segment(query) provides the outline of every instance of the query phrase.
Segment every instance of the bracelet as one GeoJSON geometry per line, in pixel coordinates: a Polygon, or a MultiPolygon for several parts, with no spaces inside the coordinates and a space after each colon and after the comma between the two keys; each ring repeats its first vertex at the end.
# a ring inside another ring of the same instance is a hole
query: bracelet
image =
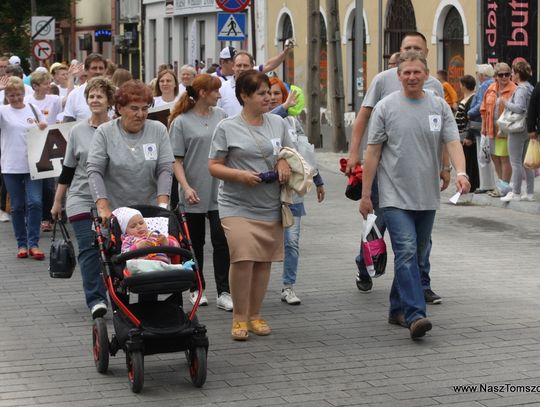
{"type": "Polygon", "coordinates": [[[442,172],[443,171],[451,172],[452,170],[452,166],[450,165],[448,166],[446,166],[442,168],[442,172]]]}
{"type": "Polygon", "coordinates": [[[469,178],[469,176],[464,172],[459,172],[455,175],[459,176],[463,176],[467,178],[468,180],[469,178]]]}

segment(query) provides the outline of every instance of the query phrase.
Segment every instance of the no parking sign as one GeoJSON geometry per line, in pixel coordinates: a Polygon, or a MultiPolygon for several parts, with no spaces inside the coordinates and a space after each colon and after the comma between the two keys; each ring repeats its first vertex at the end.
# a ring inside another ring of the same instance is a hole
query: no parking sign
{"type": "Polygon", "coordinates": [[[249,5],[250,1],[251,0],[216,0],[216,3],[218,7],[227,12],[232,13],[239,12],[243,10],[249,5]]]}

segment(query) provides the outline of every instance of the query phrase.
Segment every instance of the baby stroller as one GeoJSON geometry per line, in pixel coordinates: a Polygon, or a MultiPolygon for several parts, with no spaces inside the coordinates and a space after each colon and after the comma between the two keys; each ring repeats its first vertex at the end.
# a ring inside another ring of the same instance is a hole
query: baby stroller
{"type": "Polygon", "coordinates": [[[195,314],[203,291],[200,275],[196,266],[191,269],[156,271],[133,274],[126,277],[123,272],[127,260],[158,252],[171,255],[172,263],[189,260],[194,258],[186,222],[180,224],[173,212],[159,207],[139,205],[131,207],[140,211],[145,218],[168,218],[168,233],[178,239],[181,247],[151,247],[132,251],[121,254],[121,229],[115,218],[111,219],[109,239],[105,237],[100,226],[100,219],[95,208],[92,211],[102,265],[102,274],[112,303],[114,332],[109,342],[106,323],[103,318],[95,318],[92,329],[94,362],[98,372],[107,373],[110,355],[114,356],[121,349],[125,352],[130,389],[135,393],[140,393],[144,383],[144,356],[153,354],[185,351],[192,383],[199,388],[205,383],[207,371],[207,352],[209,344],[205,326],[199,323],[195,314]],[[182,292],[187,290],[195,284],[199,286],[199,296],[189,314],[183,311],[182,304],[182,292]],[[139,302],[130,303],[130,293],[139,294],[139,302]],[[163,301],[158,299],[159,294],[169,294],[163,301]]]}

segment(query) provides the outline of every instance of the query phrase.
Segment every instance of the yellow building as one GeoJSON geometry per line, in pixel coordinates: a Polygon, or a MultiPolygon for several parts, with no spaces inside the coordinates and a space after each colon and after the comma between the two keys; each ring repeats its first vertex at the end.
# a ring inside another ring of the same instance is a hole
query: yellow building
{"type": "MultiPolygon", "coordinates": [[[[386,61],[392,53],[398,51],[404,33],[410,31],[420,31],[427,39],[429,51],[428,60],[433,75],[438,69],[445,69],[449,72],[450,82],[457,86],[457,79],[465,73],[474,74],[479,50],[477,42],[479,27],[478,2],[473,0],[363,0],[363,17],[365,36],[364,86],[366,90],[373,76],[386,67],[386,61]]],[[[307,83],[308,0],[266,0],[266,56],[276,55],[283,47],[284,41],[290,37],[296,38],[297,46],[293,53],[277,73],[288,82],[293,82],[305,88],[307,83]]],[[[356,80],[353,76],[353,61],[356,57],[354,49],[355,0],[339,0],[339,13],[344,82],[346,101],[345,111],[355,111],[353,96],[356,80]]],[[[328,65],[326,40],[328,36],[326,30],[329,18],[326,0],[320,0],[321,26],[321,44],[320,67],[323,95],[327,87],[326,81],[328,65]]]]}

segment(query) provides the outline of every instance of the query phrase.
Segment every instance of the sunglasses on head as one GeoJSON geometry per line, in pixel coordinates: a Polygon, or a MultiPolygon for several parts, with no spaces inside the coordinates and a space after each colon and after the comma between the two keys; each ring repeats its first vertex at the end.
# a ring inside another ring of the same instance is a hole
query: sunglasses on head
{"type": "Polygon", "coordinates": [[[502,73],[498,73],[497,76],[500,77],[508,77],[512,74],[509,72],[500,72],[502,73]]]}

